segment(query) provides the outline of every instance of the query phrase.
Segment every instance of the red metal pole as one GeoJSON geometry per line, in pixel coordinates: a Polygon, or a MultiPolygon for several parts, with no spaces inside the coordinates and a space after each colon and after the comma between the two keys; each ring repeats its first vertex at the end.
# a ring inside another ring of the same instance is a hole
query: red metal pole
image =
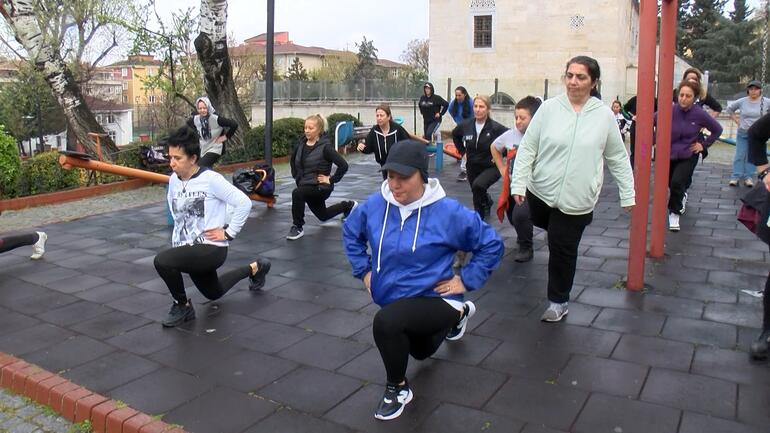
{"type": "Polygon", "coordinates": [[[632,213],[629,246],[627,289],[635,291],[643,290],[644,284],[644,271],[646,251],[650,181],[650,169],[653,128],[655,59],[657,28],[657,0],[640,0],[640,19],[639,52],[637,79],[637,102],[634,170],[635,178],[635,190],[636,204],[632,213]]]}
{"type": "Polygon", "coordinates": [[[662,2],[658,75],[659,74],[657,131],[656,140],[656,154],[654,182],[650,252],[650,256],[656,258],[663,258],[665,249],[665,238],[667,210],[668,182],[669,178],[673,90],[672,89],[678,0],[665,0],[662,2]]]}

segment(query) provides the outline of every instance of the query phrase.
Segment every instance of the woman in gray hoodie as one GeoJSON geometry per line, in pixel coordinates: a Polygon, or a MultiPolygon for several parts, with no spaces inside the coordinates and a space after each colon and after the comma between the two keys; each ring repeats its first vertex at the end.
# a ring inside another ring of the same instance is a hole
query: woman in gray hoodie
{"type": "Polygon", "coordinates": [[[191,128],[197,129],[200,140],[201,157],[198,163],[199,167],[206,167],[211,168],[225,152],[225,146],[224,142],[232,137],[238,128],[238,124],[233,120],[217,115],[215,110],[208,97],[201,97],[196,100],[196,107],[198,114],[190,118],[187,123],[191,128]]]}

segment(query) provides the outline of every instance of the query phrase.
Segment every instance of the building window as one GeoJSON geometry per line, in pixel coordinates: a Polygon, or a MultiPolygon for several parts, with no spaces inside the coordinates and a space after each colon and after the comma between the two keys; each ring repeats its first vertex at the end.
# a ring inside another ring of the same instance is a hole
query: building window
{"type": "Polygon", "coordinates": [[[474,18],[474,27],[473,48],[492,48],[492,15],[476,15],[474,18]]]}
{"type": "Polygon", "coordinates": [[[156,102],[156,98],[155,95],[150,95],[148,98],[150,104],[154,104],[156,102]]]}
{"type": "Polygon", "coordinates": [[[114,143],[116,142],[116,135],[115,131],[109,130],[108,133],[109,136],[114,143]]]}
{"type": "Polygon", "coordinates": [[[129,82],[125,81],[122,84],[122,89],[124,90],[128,90],[128,83],[129,82]]]}
{"type": "Polygon", "coordinates": [[[123,95],[122,100],[123,103],[126,104],[128,103],[128,97],[127,95],[123,95]]]}
{"type": "Polygon", "coordinates": [[[124,77],[128,77],[128,68],[121,68],[121,76],[124,77]]]}

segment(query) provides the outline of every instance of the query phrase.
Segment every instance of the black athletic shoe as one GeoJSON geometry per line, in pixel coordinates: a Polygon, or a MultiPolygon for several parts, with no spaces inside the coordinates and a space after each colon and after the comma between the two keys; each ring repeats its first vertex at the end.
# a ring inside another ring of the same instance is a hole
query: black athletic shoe
{"type": "Polygon", "coordinates": [[[764,332],[750,345],[750,353],[752,358],[758,360],[762,360],[767,359],[770,354],[770,330],[764,332]]]}
{"type": "Polygon", "coordinates": [[[455,341],[461,339],[466,329],[468,320],[471,317],[475,314],[476,310],[475,304],[471,301],[465,301],[464,306],[463,315],[454,327],[450,331],[445,338],[451,341],[455,341]]]}
{"type": "Polygon", "coordinates": [[[375,413],[375,418],[381,420],[389,420],[394,419],[401,415],[406,404],[407,404],[413,399],[413,394],[406,381],[405,381],[404,385],[399,385],[387,384],[385,392],[382,399],[379,404],[375,413]]]}
{"type": "Polygon", "coordinates": [[[533,258],[533,250],[531,247],[527,248],[523,247],[519,247],[519,248],[514,255],[514,261],[520,263],[531,261],[533,258]]]}
{"type": "Polygon", "coordinates": [[[354,209],[358,206],[358,202],[354,200],[351,200],[347,201],[349,208],[349,209],[344,212],[342,220],[343,220],[347,219],[354,209]]]}
{"type": "Polygon", "coordinates": [[[249,276],[250,281],[249,284],[249,290],[255,291],[261,289],[265,284],[266,275],[269,271],[271,267],[271,263],[269,260],[262,258],[257,258],[258,269],[255,274],[249,276]]]}
{"type": "Polygon", "coordinates": [[[162,327],[175,327],[187,322],[195,319],[195,312],[193,307],[189,303],[182,305],[178,304],[174,301],[168,315],[162,322],[162,327]]]}
{"type": "Polygon", "coordinates": [[[286,237],[289,240],[296,240],[302,237],[304,234],[302,227],[294,226],[294,225],[290,228],[289,232],[286,237]]]}

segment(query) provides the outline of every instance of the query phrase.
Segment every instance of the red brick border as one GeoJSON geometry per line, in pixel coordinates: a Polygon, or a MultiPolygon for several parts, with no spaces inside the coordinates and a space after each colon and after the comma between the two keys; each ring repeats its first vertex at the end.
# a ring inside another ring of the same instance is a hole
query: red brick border
{"type": "Polygon", "coordinates": [[[176,426],[165,423],[109,398],[92,392],[61,377],[13,356],[0,352],[0,387],[16,394],[24,396],[49,407],[67,420],[77,423],[89,420],[95,433],[189,433],[176,426]]]}

